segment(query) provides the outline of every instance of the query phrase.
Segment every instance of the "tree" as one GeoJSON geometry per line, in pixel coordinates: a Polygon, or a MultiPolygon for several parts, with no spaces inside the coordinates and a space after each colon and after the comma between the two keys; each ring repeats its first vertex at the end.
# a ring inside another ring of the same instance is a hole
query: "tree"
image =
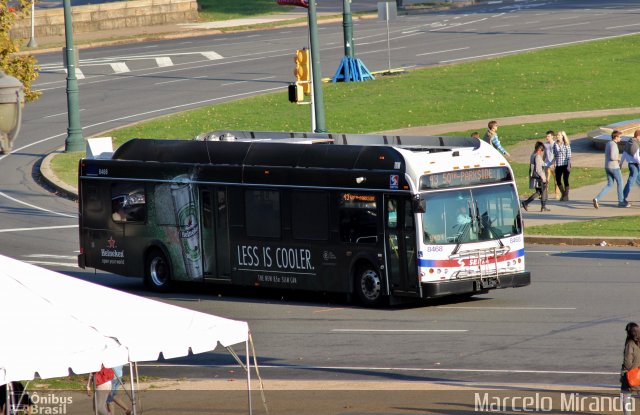
{"type": "Polygon", "coordinates": [[[30,0],[16,0],[17,7],[13,7],[8,4],[8,0],[0,0],[0,69],[7,74],[15,77],[22,82],[24,88],[25,98],[28,103],[36,100],[40,96],[41,92],[31,90],[31,83],[38,77],[37,66],[37,61],[35,57],[31,55],[19,54],[20,48],[19,44],[23,39],[12,39],[10,36],[10,31],[12,24],[16,19],[29,17],[32,4],[30,0]]]}

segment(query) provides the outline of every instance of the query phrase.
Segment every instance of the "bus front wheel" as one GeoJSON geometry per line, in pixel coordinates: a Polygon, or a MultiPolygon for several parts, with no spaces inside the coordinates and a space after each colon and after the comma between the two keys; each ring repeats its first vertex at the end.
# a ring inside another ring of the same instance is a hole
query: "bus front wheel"
{"type": "Polygon", "coordinates": [[[154,249],[147,256],[145,275],[145,285],[154,291],[165,292],[169,290],[172,282],[170,265],[165,256],[160,250],[154,249]]]}
{"type": "Polygon", "coordinates": [[[356,293],[361,303],[368,307],[380,306],[383,299],[382,284],[379,272],[371,265],[360,267],[356,275],[355,288],[356,293]]]}

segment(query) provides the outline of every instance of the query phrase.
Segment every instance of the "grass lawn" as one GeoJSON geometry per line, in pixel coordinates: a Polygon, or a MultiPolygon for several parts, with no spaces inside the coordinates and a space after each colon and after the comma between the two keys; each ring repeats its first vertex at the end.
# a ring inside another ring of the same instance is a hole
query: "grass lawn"
{"type": "Polygon", "coordinates": [[[294,7],[277,5],[276,0],[244,0],[240,1],[236,0],[198,0],[200,19],[207,21],[215,21],[235,19],[251,17],[258,15],[280,13],[287,12],[294,7]]]}
{"type": "Polygon", "coordinates": [[[532,235],[582,236],[608,236],[635,237],[639,237],[640,221],[640,216],[630,216],[628,217],[615,217],[603,219],[562,224],[544,225],[530,227],[526,227],[525,234],[532,235]]]}
{"type": "MultiPolygon", "coordinates": [[[[531,114],[640,106],[640,72],[621,68],[632,68],[640,59],[640,36],[636,35],[456,65],[435,67],[412,71],[403,76],[381,77],[372,82],[323,84],[327,127],[330,132],[363,133],[423,125],[531,114]]],[[[103,134],[114,136],[116,146],[131,138],[191,138],[203,132],[222,129],[290,131],[309,131],[309,106],[298,106],[288,102],[284,85],[282,91],[228,103],[205,107],[153,120],[103,134]]],[[[507,147],[526,139],[542,138],[548,128],[567,130],[569,134],[588,131],[598,126],[639,116],[626,115],[511,126],[502,125],[500,131],[501,142],[507,147]]],[[[55,157],[53,167],[59,176],[72,184],[76,182],[75,176],[80,153],[55,157]]],[[[575,168],[572,172],[572,183],[574,187],[603,181],[602,169],[575,168]]],[[[514,168],[521,192],[528,193],[526,164],[515,163],[514,168]]]]}

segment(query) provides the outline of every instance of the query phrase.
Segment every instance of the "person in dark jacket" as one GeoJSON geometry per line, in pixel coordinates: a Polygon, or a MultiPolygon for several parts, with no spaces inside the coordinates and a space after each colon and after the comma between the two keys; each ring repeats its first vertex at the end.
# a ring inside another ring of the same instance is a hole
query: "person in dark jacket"
{"type": "Polygon", "coordinates": [[[551,210],[546,207],[548,196],[547,191],[548,181],[545,172],[545,163],[543,158],[544,150],[544,144],[538,140],[535,145],[533,154],[531,155],[530,162],[530,171],[529,175],[530,179],[529,187],[536,190],[527,200],[523,201],[521,205],[524,210],[528,212],[528,206],[536,197],[540,197],[541,203],[541,212],[546,212],[551,210]]]}
{"type": "Polygon", "coordinates": [[[628,383],[626,373],[633,368],[640,367],[640,328],[635,322],[631,322],[626,325],[625,329],[627,333],[624,350],[620,381],[621,383],[621,396],[623,407],[624,415],[630,415],[633,411],[632,395],[637,394],[640,390],[638,387],[631,387],[628,383]]]}

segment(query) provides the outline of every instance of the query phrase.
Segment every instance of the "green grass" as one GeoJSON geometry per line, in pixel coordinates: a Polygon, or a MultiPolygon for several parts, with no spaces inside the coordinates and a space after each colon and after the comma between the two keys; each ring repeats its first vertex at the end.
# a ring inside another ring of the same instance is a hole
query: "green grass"
{"type": "Polygon", "coordinates": [[[215,21],[235,19],[252,17],[258,15],[279,13],[283,13],[292,10],[294,7],[277,5],[276,0],[198,0],[200,19],[207,21],[215,21]]]}
{"type": "Polygon", "coordinates": [[[77,187],[78,177],[78,165],[79,159],[85,156],[85,152],[70,152],[68,153],[61,153],[52,158],[51,163],[51,168],[57,177],[59,179],[65,183],[72,186],[77,187]]]}
{"type": "MultiPolygon", "coordinates": [[[[637,35],[463,64],[435,67],[412,71],[403,76],[381,77],[372,82],[356,83],[324,84],[326,123],[329,132],[364,133],[416,126],[521,115],[640,106],[640,72],[622,68],[631,68],[640,63],[640,36],[637,35]]],[[[115,138],[116,146],[131,138],[191,138],[203,132],[222,129],[292,131],[309,131],[309,106],[299,106],[289,103],[284,86],[281,91],[233,102],[206,107],[149,121],[107,133],[115,138]]],[[[564,129],[570,134],[588,131],[598,126],[639,116],[627,115],[557,121],[525,125],[500,126],[501,142],[507,147],[527,139],[542,138],[547,129],[564,129]]],[[[602,169],[574,168],[571,175],[573,188],[604,180],[602,169]]],[[[66,182],[75,185],[77,155],[65,155],[60,161],[54,160],[54,168],[66,182]],[[70,174],[58,170],[58,162],[62,170],[71,169],[70,174]]],[[[514,163],[519,190],[524,194],[529,192],[526,180],[528,165],[514,163]]]]}
{"type": "Polygon", "coordinates": [[[543,225],[530,227],[526,227],[525,233],[529,235],[546,235],[569,236],[609,236],[632,237],[638,237],[638,229],[640,229],[640,216],[631,216],[629,217],[615,217],[611,218],[550,225],[543,225]]]}

